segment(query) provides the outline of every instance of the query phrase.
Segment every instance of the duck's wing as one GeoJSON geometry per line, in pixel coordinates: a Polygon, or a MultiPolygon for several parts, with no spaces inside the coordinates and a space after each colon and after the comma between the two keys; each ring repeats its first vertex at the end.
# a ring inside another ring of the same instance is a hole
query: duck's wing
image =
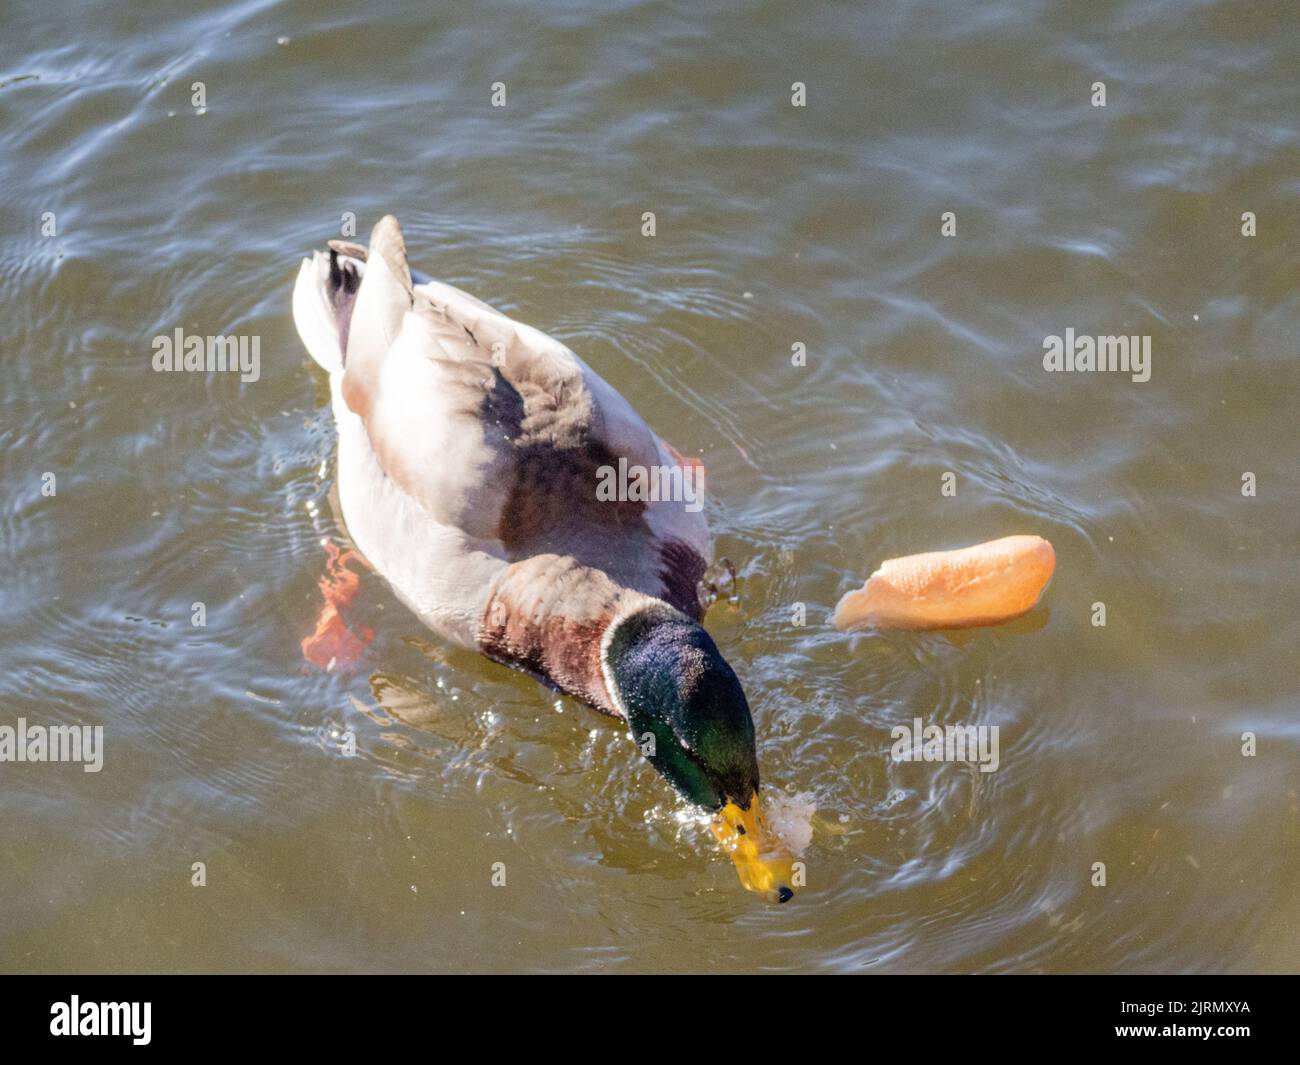
{"type": "Polygon", "coordinates": [[[364,419],[371,444],[384,470],[434,519],[495,547],[510,560],[548,553],[572,556],[652,595],[663,592],[665,556],[680,553],[678,582],[708,561],[710,541],[701,509],[699,469],[669,452],[626,400],[565,345],[449,285],[433,281],[413,284],[397,222],[390,215],[376,225],[345,337],[343,395],[349,407],[364,419]],[[679,496],[667,499],[617,498],[636,481],[635,469],[670,471],[657,494],[679,496]]]}

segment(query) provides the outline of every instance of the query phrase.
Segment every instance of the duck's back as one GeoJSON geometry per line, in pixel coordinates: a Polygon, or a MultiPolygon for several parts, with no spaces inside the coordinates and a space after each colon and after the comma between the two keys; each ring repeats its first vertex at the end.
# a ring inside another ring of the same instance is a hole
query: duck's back
{"type": "Polygon", "coordinates": [[[483,646],[488,609],[507,595],[513,604],[544,602],[553,616],[573,618],[617,608],[630,594],[660,598],[693,616],[697,614],[696,585],[710,557],[710,539],[698,496],[697,467],[676,454],[651,431],[629,403],[566,346],[451,286],[432,281],[413,284],[397,222],[388,217],[375,227],[369,250],[305,264],[298,286],[318,284],[322,293],[296,292],[295,313],[313,355],[330,371],[340,438],[339,487],[345,520],[358,547],[429,624],[462,643],[483,646]],[[338,350],[329,350],[329,330],[301,319],[319,314],[333,319],[338,350]],[[646,487],[656,487],[657,499],[637,498],[646,487]]]}

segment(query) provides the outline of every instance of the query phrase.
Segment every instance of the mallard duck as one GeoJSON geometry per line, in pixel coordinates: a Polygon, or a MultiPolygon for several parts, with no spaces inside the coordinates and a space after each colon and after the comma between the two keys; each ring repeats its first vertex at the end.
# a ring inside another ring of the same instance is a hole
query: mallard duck
{"type": "Polygon", "coordinates": [[[699,584],[712,558],[712,542],[702,510],[686,491],[674,499],[611,499],[597,488],[616,469],[667,472],[669,484],[701,471],[653,432],[622,396],[564,344],[451,286],[411,272],[397,219],[387,215],[373,229],[368,246],[335,240],[302,262],[293,294],[294,322],[311,357],[328,373],[338,440],[337,487],[344,523],[357,549],[421,621],[443,638],[535,675],[604,713],[626,721],[645,758],[686,800],[714,814],[714,831],[730,851],[745,886],[783,902],[792,896],[791,860],[767,829],[760,811],[754,724],[742,685],[703,626],[699,584]]]}

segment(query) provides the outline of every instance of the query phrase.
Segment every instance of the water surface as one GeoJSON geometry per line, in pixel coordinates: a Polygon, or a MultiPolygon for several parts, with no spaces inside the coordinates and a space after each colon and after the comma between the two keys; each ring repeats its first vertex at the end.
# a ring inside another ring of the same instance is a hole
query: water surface
{"type": "Polygon", "coordinates": [[[1300,762],[1297,371],[1300,162],[1297,18],[1292,4],[1231,2],[739,4],[710,15],[684,3],[321,6],[305,2],[5,4],[0,60],[0,721],[104,726],[105,767],[0,764],[0,968],[23,971],[1222,971],[1300,969],[1300,762]],[[326,674],[308,668],[298,647],[318,608],[324,539],[344,537],[331,506],[333,433],[324,378],[296,338],[288,303],[298,260],[355,214],[361,234],[386,211],[402,218],[413,262],[567,342],[631,399],[662,436],[707,462],[718,551],[737,563],[740,595],[707,619],[754,705],[765,782],[815,808],[806,890],[783,908],[747,896],[708,836],[608,719],[427,634],[375,575],[365,577],[357,613],[376,633],[360,669],[326,674]],[[838,635],[827,622],[836,600],[886,557],[1032,531],[1055,543],[1059,569],[1043,606],[1018,623],[964,634],[838,635]],[[889,730],[914,719],[1000,727],[1001,768],[894,763],[889,730]],[[1065,332],[1151,336],[1152,378],[1044,373],[1042,339],[1065,332]],[[176,330],[260,338],[260,377],[152,372],[152,341],[176,330]]]}

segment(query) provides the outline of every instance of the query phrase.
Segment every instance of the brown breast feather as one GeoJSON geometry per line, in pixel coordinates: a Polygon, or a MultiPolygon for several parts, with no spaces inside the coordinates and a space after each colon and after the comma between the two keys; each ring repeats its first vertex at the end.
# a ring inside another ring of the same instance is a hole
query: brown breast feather
{"type": "Polygon", "coordinates": [[[491,658],[529,670],[602,711],[621,717],[615,703],[606,688],[600,658],[600,643],[606,629],[617,613],[649,598],[619,586],[599,570],[581,565],[572,556],[537,555],[511,565],[497,582],[486,604],[479,639],[480,650],[491,658]]]}
{"type": "Polygon", "coordinates": [[[495,660],[528,670],[603,712],[622,717],[605,683],[600,654],[602,639],[610,623],[622,612],[661,599],[698,621],[701,613],[696,584],[705,567],[703,559],[690,547],[678,540],[662,547],[664,594],[657,598],[620,586],[601,570],[580,564],[573,556],[550,554],[534,556],[512,564],[496,583],[485,607],[479,638],[480,651],[495,660]]]}

